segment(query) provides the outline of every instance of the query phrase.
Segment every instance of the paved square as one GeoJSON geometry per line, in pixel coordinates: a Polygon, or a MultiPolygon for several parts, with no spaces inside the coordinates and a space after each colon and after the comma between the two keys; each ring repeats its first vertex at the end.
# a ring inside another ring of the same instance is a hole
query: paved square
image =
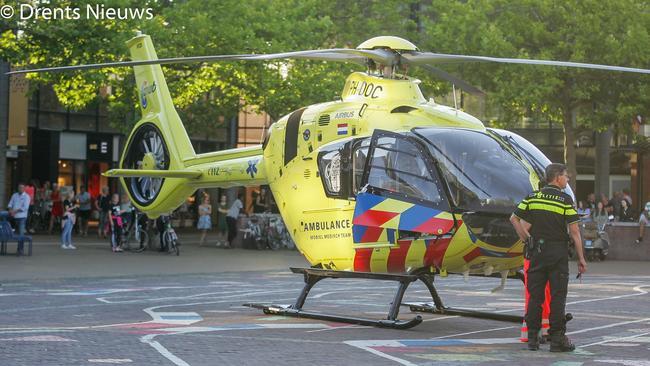
{"type": "MultiPolygon", "coordinates": [[[[570,336],[579,349],[570,354],[551,354],[544,345],[540,352],[529,352],[518,340],[520,325],[487,320],[423,314],[424,322],[411,330],[391,330],[312,320],[264,315],[261,311],[240,306],[247,302],[291,304],[302,289],[302,276],[291,274],[285,266],[301,264],[302,259],[297,252],[226,250],[197,247],[188,242],[180,258],[151,253],[113,255],[102,247],[89,242],[80,244],[76,253],[59,253],[44,244],[36,248],[35,255],[50,256],[49,260],[67,264],[64,255],[78,256],[79,266],[68,269],[69,277],[50,269],[41,274],[31,266],[47,259],[42,257],[24,258],[0,257],[0,273],[13,279],[1,283],[0,292],[0,351],[3,365],[88,365],[92,364],[165,365],[387,365],[494,364],[569,365],[596,364],[650,365],[650,268],[643,262],[594,262],[582,283],[571,278],[567,310],[576,317],[568,326],[570,336]],[[121,269],[110,276],[103,272],[113,264],[143,262],[133,267],[113,266],[121,269]],[[241,270],[222,272],[225,262],[238,262],[241,270]],[[16,277],[16,262],[25,266],[24,281],[16,277]],[[262,262],[265,270],[255,271],[257,262],[262,262]],[[94,266],[98,268],[95,277],[88,273],[94,266]]],[[[304,308],[309,310],[371,318],[384,318],[396,286],[394,282],[362,280],[325,279],[315,286],[304,308]]],[[[494,278],[471,278],[467,283],[460,275],[435,280],[441,296],[448,306],[521,314],[523,306],[522,283],[511,279],[502,292],[490,292],[500,281],[494,278]]],[[[405,301],[427,301],[427,289],[416,283],[406,294],[405,301]]],[[[403,307],[399,318],[406,319],[415,315],[403,307]]]]}

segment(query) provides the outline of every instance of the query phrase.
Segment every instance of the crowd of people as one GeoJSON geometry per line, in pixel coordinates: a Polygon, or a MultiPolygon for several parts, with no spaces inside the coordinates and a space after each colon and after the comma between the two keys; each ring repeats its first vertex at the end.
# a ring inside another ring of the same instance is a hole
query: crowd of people
{"type": "MultiPolygon", "coordinates": [[[[17,233],[21,235],[32,234],[40,230],[51,234],[61,228],[61,249],[76,249],[72,242],[72,234],[75,230],[79,236],[87,236],[90,221],[94,211],[99,222],[97,235],[101,238],[107,238],[112,232],[111,210],[114,209],[108,187],[103,187],[99,196],[93,199],[84,186],[80,186],[78,193],[70,188],[62,189],[55,183],[45,182],[40,186],[37,181],[33,181],[28,184],[18,183],[17,192],[13,194],[8,204],[9,213],[15,224],[17,233]]],[[[123,195],[120,203],[118,194],[113,194],[113,201],[118,200],[120,209],[112,214],[114,219],[117,214],[124,217],[125,222],[132,209],[128,195],[123,195]]]]}
{"type": "MultiPolygon", "coordinates": [[[[61,249],[76,249],[72,242],[73,231],[84,237],[88,236],[89,220],[98,220],[97,231],[98,238],[111,238],[113,252],[123,251],[117,239],[133,218],[134,209],[127,194],[111,193],[108,187],[102,187],[98,197],[92,197],[85,186],[80,186],[77,193],[70,187],[60,188],[57,183],[44,182],[41,186],[36,180],[28,184],[20,183],[8,204],[9,213],[17,234],[24,235],[40,231],[50,233],[61,230],[61,249]]],[[[201,189],[195,196],[196,226],[201,232],[200,245],[205,245],[208,231],[213,230],[212,217],[216,216],[216,246],[231,248],[238,233],[237,223],[240,214],[247,212],[258,213],[270,212],[272,206],[272,199],[263,186],[259,191],[254,191],[251,203],[246,212],[240,193],[230,205],[225,194],[221,195],[214,211],[209,194],[201,189]]],[[[188,216],[190,209],[186,203],[177,210],[177,215],[182,221],[188,216]]],[[[168,215],[154,224],[162,234],[165,225],[164,218],[170,219],[168,215]]]]}
{"type": "Polygon", "coordinates": [[[601,193],[598,200],[593,192],[589,194],[586,201],[578,201],[577,210],[579,216],[582,222],[594,222],[601,228],[609,222],[622,222],[639,223],[639,236],[634,243],[642,243],[646,224],[647,226],[650,222],[650,201],[638,209],[633,206],[631,196],[628,188],[614,193],[611,199],[601,193]]]}

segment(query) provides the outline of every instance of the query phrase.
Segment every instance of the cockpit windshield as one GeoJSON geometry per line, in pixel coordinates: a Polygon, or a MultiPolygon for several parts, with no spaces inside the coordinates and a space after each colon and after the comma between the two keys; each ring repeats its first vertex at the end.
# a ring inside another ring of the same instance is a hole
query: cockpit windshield
{"type": "Polygon", "coordinates": [[[427,141],[429,149],[436,160],[451,193],[451,199],[458,208],[469,211],[505,213],[511,213],[517,203],[533,190],[530,179],[530,173],[522,161],[509,151],[493,137],[484,132],[465,129],[433,128],[419,128],[412,131],[427,141]]]}
{"type": "MultiPolygon", "coordinates": [[[[540,181],[544,181],[544,177],[545,169],[551,162],[537,147],[524,138],[513,132],[499,129],[488,129],[497,135],[505,142],[511,146],[522,158],[527,160],[532,165],[539,177],[540,181]]],[[[570,185],[568,185],[563,191],[571,196],[575,203],[575,196],[570,185]]]]}

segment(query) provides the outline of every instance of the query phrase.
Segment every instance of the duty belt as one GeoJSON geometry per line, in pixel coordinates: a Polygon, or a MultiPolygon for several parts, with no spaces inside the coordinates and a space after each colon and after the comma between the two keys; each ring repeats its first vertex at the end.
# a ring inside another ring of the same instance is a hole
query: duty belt
{"type": "Polygon", "coordinates": [[[538,254],[542,252],[542,248],[546,246],[546,248],[559,246],[560,247],[568,245],[568,241],[558,240],[552,240],[538,239],[531,236],[525,241],[524,246],[524,256],[526,259],[530,259],[534,257],[538,254]]]}

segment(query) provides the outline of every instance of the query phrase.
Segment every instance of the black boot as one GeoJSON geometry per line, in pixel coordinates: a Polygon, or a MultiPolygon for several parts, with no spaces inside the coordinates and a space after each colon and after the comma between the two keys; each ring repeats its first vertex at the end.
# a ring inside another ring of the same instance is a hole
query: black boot
{"type": "Polygon", "coordinates": [[[528,350],[535,351],[539,350],[540,344],[539,340],[538,331],[529,331],[528,336],[528,350]]]}
{"type": "Polygon", "coordinates": [[[563,334],[555,334],[551,336],[550,352],[571,352],[575,350],[575,345],[572,344],[568,337],[563,334]]]}

